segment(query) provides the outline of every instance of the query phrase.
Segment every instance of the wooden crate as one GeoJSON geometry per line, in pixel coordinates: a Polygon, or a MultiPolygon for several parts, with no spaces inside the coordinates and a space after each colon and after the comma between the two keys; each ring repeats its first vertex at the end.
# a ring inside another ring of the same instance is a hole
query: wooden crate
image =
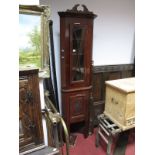
{"type": "Polygon", "coordinates": [[[106,92],[105,109],[104,114],[106,115],[119,126],[122,130],[126,130],[130,128],[133,128],[135,124],[135,93],[134,82],[135,78],[127,78],[123,79],[106,81],[106,92]]]}

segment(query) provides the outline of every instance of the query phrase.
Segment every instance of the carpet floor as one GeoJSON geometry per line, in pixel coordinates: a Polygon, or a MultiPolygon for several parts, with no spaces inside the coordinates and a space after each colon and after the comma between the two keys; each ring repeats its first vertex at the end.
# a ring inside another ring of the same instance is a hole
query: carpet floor
{"type": "MultiPolygon", "coordinates": [[[[83,134],[78,133],[76,134],[77,136],[74,146],[70,146],[70,155],[106,155],[106,145],[105,143],[101,141],[100,144],[100,146],[96,148],[95,143],[96,130],[94,130],[94,133],[87,138],[85,139],[83,135],[83,134]]],[[[128,137],[123,138],[123,136],[120,136],[116,142],[116,143],[114,142],[112,146],[112,155],[135,155],[135,138],[133,132],[130,132],[128,137]]],[[[65,150],[65,144],[62,149],[63,149],[63,155],[66,155],[65,150]]]]}

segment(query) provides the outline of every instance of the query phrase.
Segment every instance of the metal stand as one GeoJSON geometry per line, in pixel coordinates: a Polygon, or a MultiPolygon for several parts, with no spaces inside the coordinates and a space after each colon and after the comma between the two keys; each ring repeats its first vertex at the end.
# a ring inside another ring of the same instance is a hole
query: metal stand
{"type": "MultiPolygon", "coordinates": [[[[56,152],[55,150],[50,153],[54,153],[49,155],[59,154],[57,153],[61,154],[60,153],[60,144],[62,148],[63,142],[62,134],[64,133],[66,145],[66,155],[69,155],[69,139],[68,130],[66,125],[61,115],[57,111],[53,104],[50,100],[48,96],[49,96],[49,94],[47,90],[45,93],[45,109],[41,111],[44,115],[46,119],[48,128],[49,136],[53,141],[53,144],[51,145],[54,145],[55,149],[59,151],[59,152],[56,152]]],[[[62,153],[63,155],[63,152],[62,153]]]]}
{"type": "Polygon", "coordinates": [[[99,125],[98,130],[96,136],[96,147],[100,146],[99,145],[99,138],[100,138],[105,141],[105,142],[107,145],[107,150],[106,154],[109,155],[111,154],[111,148],[113,140],[113,137],[117,135],[121,132],[123,131],[114,123],[106,116],[103,114],[102,114],[98,116],[99,125]]]}

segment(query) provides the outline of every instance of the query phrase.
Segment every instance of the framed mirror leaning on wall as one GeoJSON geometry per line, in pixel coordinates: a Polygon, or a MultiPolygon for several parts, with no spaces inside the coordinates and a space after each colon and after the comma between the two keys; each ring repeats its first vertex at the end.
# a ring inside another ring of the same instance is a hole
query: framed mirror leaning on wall
{"type": "Polygon", "coordinates": [[[26,5],[19,5],[19,66],[20,70],[25,69],[39,68],[39,76],[43,78],[49,77],[49,30],[48,26],[49,26],[48,20],[49,16],[49,10],[48,6],[27,5],[26,5]]]}

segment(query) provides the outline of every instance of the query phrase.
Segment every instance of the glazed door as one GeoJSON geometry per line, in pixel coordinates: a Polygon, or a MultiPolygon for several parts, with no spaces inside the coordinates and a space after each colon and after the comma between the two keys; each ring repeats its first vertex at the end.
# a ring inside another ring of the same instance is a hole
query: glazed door
{"type": "Polygon", "coordinates": [[[89,48],[87,48],[88,35],[89,31],[88,25],[79,23],[73,23],[75,24],[70,24],[70,85],[73,86],[79,85],[78,86],[84,86],[86,82],[88,77],[87,75],[90,71],[89,52],[90,54],[89,48]]]}

